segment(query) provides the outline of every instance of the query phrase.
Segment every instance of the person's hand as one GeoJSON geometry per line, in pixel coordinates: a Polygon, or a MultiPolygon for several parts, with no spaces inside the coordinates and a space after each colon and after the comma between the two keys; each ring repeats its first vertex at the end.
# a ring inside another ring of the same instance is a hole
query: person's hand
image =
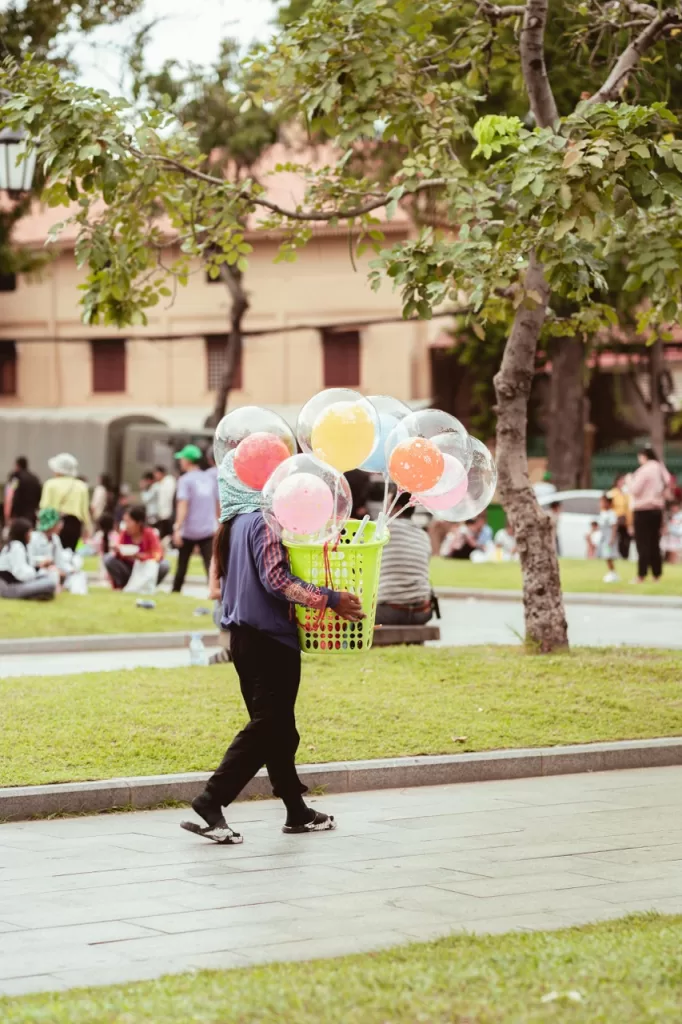
{"type": "Polygon", "coordinates": [[[178,549],[182,548],[182,536],[180,530],[173,530],[172,538],[174,547],[178,549]]]}
{"type": "Polygon", "coordinates": [[[359,621],[365,618],[361,601],[357,596],[347,592],[341,592],[339,596],[339,601],[336,608],[334,609],[339,616],[350,621],[355,622],[359,621]]]}

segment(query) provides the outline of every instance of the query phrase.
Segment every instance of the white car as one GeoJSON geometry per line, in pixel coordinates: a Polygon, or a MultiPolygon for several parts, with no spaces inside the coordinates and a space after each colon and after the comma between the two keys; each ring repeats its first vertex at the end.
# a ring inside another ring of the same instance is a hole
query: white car
{"type": "Polygon", "coordinates": [[[558,525],[558,531],[560,555],[564,557],[585,559],[586,555],[586,536],[589,531],[591,523],[598,521],[600,513],[599,500],[604,492],[600,490],[588,489],[549,493],[537,497],[541,507],[548,509],[552,503],[559,502],[561,507],[558,525]]]}

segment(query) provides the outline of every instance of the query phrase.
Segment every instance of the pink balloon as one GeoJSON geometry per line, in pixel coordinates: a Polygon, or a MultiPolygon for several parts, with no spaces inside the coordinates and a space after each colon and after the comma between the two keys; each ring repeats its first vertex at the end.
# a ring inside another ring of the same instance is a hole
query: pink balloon
{"type": "Polygon", "coordinates": [[[459,460],[448,453],[443,453],[445,465],[441,480],[430,491],[422,492],[414,497],[430,511],[437,511],[448,510],[461,501],[467,491],[468,479],[466,470],[459,460]]]}
{"type": "Polygon", "coordinates": [[[430,511],[445,511],[457,504],[463,499],[467,491],[467,481],[466,477],[456,488],[445,494],[429,498],[425,498],[423,495],[419,496],[419,501],[430,511]]]}
{"type": "Polygon", "coordinates": [[[334,499],[331,489],[324,481],[311,473],[302,472],[287,477],[278,485],[273,498],[273,513],[283,529],[297,535],[315,534],[324,528],[334,512],[334,499]]]}
{"type": "Polygon", "coordinates": [[[291,454],[284,441],[275,434],[258,431],[242,439],[235,450],[234,461],[234,467],[237,477],[246,485],[256,490],[261,490],[272,473],[291,454]]]}

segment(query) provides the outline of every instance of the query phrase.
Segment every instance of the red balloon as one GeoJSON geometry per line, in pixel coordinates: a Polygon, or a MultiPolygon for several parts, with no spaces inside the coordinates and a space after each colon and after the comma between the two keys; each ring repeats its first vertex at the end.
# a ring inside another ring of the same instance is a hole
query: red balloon
{"type": "Polygon", "coordinates": [[[292,454],[283,440],[275,434],[264,432],[254,432],[239,443],[235,451],[234,460],[234,468],[237,476],[241,482],[255,490],[261,490],[274,470],[286,459],[292,454]]]}

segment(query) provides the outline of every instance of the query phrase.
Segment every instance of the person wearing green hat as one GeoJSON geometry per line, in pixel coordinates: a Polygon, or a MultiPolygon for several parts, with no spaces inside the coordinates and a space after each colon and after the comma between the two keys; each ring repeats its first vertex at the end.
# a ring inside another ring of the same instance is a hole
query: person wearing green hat
{"type": "Polygon", "coordinates": [[[60,583],[64,580],[67,574],[67,570],[65,552],[60,537],[62,523],[60,513],[53,507],[41,508],[38,514],[37,527],[32,533],[28,546],[28,553],[31,564],[38,569],[53,569],[58,573],[60,583]]]}
{"type": "Polygon", "coordinates": [[[173,527],[173,542],[178,551],[178,559],[173,588],[174,593],[181,593],[190,558],[195,548],[199,548],[208,578],[212,552],[213,537],[216,532],[220,506],[216,479],[212,474],[202,471],[200,466],[203,456],[201,449],[193,444],[188,444],[174,455],[179,464],[182,475],[178,481],[176,495],[176,515],[173,527]]]}

